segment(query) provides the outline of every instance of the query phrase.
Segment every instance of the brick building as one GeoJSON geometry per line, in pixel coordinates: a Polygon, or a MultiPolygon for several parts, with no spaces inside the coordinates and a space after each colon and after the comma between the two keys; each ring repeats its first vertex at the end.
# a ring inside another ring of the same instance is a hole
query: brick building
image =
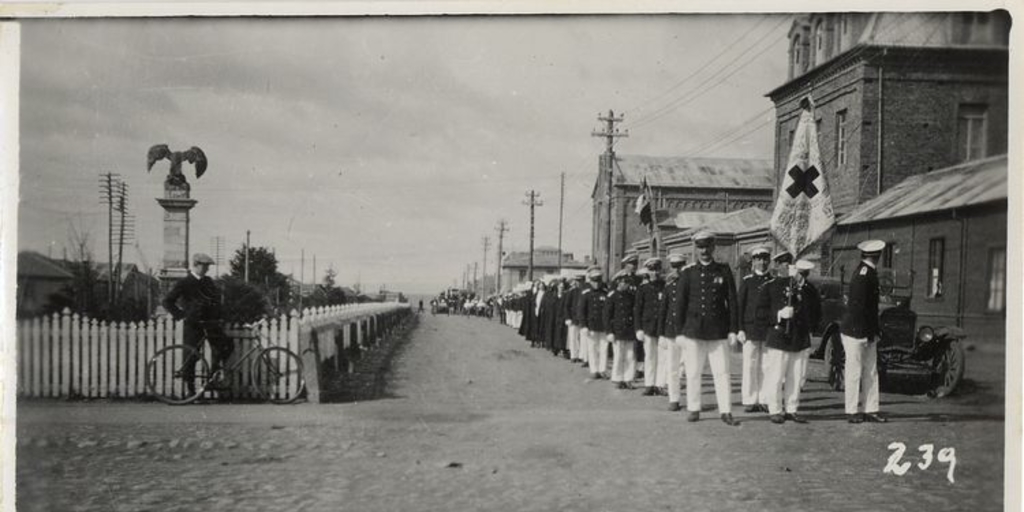
{"type": "Polygon", "coordinates": [[[596,263],[604,268],[608,260],[609,230],[611,241],[610,273],[616,272],[622,258],[629,253],[634,242],[645,240],[649,236],[635,212],[635,203],[640,193],[642,180],[646,177],[654,195],[654,206],[659,224],[664,228],[663,235],[688,229],[692,223],[701,223],[719,215],[753,207],[771,208],[773,191],[772,164],[770,160],[756,159],[662,157],[633,155],[615,155],[615,165],[609,169],[606,157],[602,157],[598,175],[592,194],[593,213],[592,250],[596,263]],[[610,230],[607,219],[609,177],[611,181],[611,217],[610,230]],[[679,215],[687,212],[710,215],[679,215]],[[679,219],[683,225],[673,222],[679,219]]]}
{"type": "MultiPolygon", "coordinates": [[[[559,259],[559,251],[556,247],[542,246],[534,248],[533,269],[533,278],[538,279],[547,274],[559,274],[559,268],[569,270],[583,270],[588,266],[587,262],[574,261],[572,252],[561,252],[561,263],[559,259]]],[[[504,256],[501,263],[501,271],[502,275],[501,286],[503,292],[509,291],[518,284],[528,281],[529,261],[529,251],[511,252],[504,256]]]]}

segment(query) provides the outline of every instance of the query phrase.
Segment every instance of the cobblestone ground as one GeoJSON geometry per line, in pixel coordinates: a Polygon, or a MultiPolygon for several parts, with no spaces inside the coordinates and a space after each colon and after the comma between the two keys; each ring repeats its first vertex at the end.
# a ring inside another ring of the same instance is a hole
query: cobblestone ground
{"type": "MultiPolygon", "coordinates": [[[[18,511],[268,510],[351,511],[558,510],[682,510],[821,511],[1002,510],[1003,440],[1002,357],[969,352],[968,380],[961,395],[938,400],[919,395],[883,393],[883,411],[890,414],[891,423],[851,425],[844,421],[841,394],[826,389],[820,361],[812,361],[802,409],[812,423],[773,425],[762,415],[737,414],[743,425],[729,429],[710,408],[699,423],[686,423],[683,413],[668,413],[664,397],[643,397],[638,390],[615,390],[608,381],[589,381],[583,369],[530,346],[505,327],[483,319],[427,315],[395,362],[386,399],[330,405],[202,405],[175,407],[145,403],[22,403],[19,408],[18,511]],[[948,480],[948,464],[937,461],[920,470],[922,444],[955,448],[954,484],[948,480]],[[902,477],[883,473],[894,441],[908,447],[902,460],[915,463],[902,477]]],[[[705,377],[704,403],[714,404],[711,380],[705,377]]],[[[738,407],[738,383],[735,379],[733,397],[738,407]]]]}

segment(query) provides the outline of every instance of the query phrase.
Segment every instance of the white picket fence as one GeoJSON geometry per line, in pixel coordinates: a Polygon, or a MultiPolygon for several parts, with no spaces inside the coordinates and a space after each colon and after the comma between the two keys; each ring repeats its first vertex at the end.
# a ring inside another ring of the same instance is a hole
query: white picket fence
{"type": "MultiPolygon", "coordinates": [[[[163,318],[142,322],[105,322],[73,314],[66,310],[62,313],[18,321],[17,327],[18,395],[24,397],[81,397],[85,398],[134,397],[145,395],[145,364],[160,349],[183,342],[182,323],[163,318]]],[[[366,345],[369,332],[377,333],[376,316],[410,306],[397,303],[366,303],[306,309],[268,319],[260,324],[258,333],[264,347],[278,346],[285,347],[301,356],[309,344],[309,332],[320,332],[318,347],[320,361],[335,356],[337,351],[355,344],[366,345]],[[344,340],[341,348],[334,343],[335,339],[344,340]]],[[[236,346],[230,364],[250,351],[254,344],[254,333],[239,325],[231,325],[226,329],[236,346]]],[[[245,395],[248,364],[243,364],[233,376],[235,387],[245,395]]],[[[209,346],[204,343],[205,356],[209,362],[209,346]]]]}

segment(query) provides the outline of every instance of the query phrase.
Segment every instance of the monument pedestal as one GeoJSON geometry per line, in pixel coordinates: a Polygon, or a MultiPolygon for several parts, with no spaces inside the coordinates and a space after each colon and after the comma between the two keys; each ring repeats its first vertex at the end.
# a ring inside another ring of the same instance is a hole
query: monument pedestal
{"type": "Polygon", "coordinates": [[[187,184],[183,187],[169,182],[165,184],[165,197],[155,199],[164,210],[163,235],[163,252],[162,267],[160,271],[161,286],[166,293],[177,281],[187,276],[189,271],[190,252],[189,241],[190,210],[197,204],[196,200],[190,199],[187,184]]]}

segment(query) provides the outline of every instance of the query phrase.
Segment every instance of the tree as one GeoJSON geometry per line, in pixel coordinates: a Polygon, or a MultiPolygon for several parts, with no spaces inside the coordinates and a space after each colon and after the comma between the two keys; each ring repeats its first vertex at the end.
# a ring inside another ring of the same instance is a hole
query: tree
{"type": "MultiPolygon", "coordinates": [[[[278,272],[278,263],[275,255],[268,247],[249,247],[248,283],[254,287],[262,293],[267,304],[272,305],[275,310],[280,309],[281,305],[288,304],[291,296],[291,289],[288,281],[288,277],[278,272]]],[[[240,247],[235,253],[230,262],[230,275],[240,281],[244,282],[245,274],[245,247],[240,247]]]]}
{"type": "Polygon", "coordinates": [[[223,301],[222,309],[224,320],[231,323],[245,323],[252,322],[267,315],[270,311],[268,300],[262,290],[233,276],[223,276],[218,279],[218,285],[221,290],[223,301]]]}

